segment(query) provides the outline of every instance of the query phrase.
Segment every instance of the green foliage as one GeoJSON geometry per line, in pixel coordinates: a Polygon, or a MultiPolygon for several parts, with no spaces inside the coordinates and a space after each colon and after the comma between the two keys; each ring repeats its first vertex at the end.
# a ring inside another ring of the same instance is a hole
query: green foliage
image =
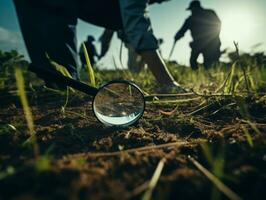
{"type": "MultiPolygon", "coordinates": [[[[239,56],[237,63],[235,62],[237,58],[235,52],[229,53],[229,57],[232,61],[228,63],[220,63],[206,71],[202,67],[197,71],[192,71],[189,67],[183,66],[173,63],[167,63],[168,67],[175,79],[182,84],[197,91],[208,91],[213,92],[223,85],[225,86],[219,91],[230,92],[242,92],[246,90],[245,80],[242,68],[245,68],[246,74],[246,78],[251,91],[257,92],[266,87],[265,86],[266,75],[265,58],[266,57],[263,53],[247,54],[243,54],[239,56]],[[230,80],[226,80],[230,78],[230,80]]],[[[132,73],[127,70],[108,70],[108,74],[106,70],[93,70],[89,62],[88,63],[85,77],[83,72],[81,72],[81,76],[89,79],[91,85],[95,86],[99,86],[108,81],[115,79],[121,79],[132,80],[141,86],[141,88],[148,92],[156,90],[157,86],[153,76],[149,70],[144,69],[139,74],[132,73]]],[[[14,70],[13,71],[14,62],[19,62],[23,70],[27,67],[27,62],[22,59],[24,58],[15,51],[7,52],[0,52],[0,89],[8,85],[12,85],[14,70]]],[[[56,69],[67,76],[71,75],[62,66],[52,61],[56,69]]],[[[27,75],[26,80],[28,79],[29,75],[27,75]]]]}
{"type": "Polygon", "coordinates": [[[18,67],[16,67],[15,71],[15,75],[18,91],[18,95],[20,98],[20,99],[23,109],[27,123],[30,135],[34,135],[35,131],[34,130],[34,126],[33,119],[30,107],[29,106],[28,101],[26,96],[24,80],[22,72],[20,68],[18,67]]]}
{"type": "Polygon", "coordinates": [[[22,58],[25,58],[21,55],[19,55],[17,51],[13,50],[9,52],[4,52],[0,50],[0,89],[6,88],[8,86],[12,86],[15,81],[14,78],[13,73],[14,75],[14,63],[19,63],[22,69],[25,69],[28,64],[29,63],[22,58]]]}
{"type": "Polygon", "coordinates": [[[15,172],[15,170],[13,166],[9,166],[4,170],[0,171],[0,181],[4,179],[9,176],[12,176],[15,172]]]}
{"type": "Polygon", "coordinates": [[[225,85],[224,89],[224,93],[228,94],[230,93],[234,93],[235,89],[235,85],[236,85],[235,81],[236,77],[235,79],[235,74],[236,62],[234,62],[231,68],[231,70],[229,74],[229,78],[225,85]]]}
{"type": "Polygon", "coordinates": [[[69,87],[67,87],[66,95],[66,99],[64,104],[61,108],[61,110],[64,116],[66,110],[67,104],[68,106],[69,96],[69,87]]]}
{"type": "Polygon", "coordinates": [[[252,137],[247,128],[244,127],[246,126],[241,125],[241,129],[243,130],[245,136],[250,147],[253,147],[254,146],[253,142],[252,137]]]}
{"type": "Polygon", "coordinates": [[[10,124],[0,124],[0,137],[2,135],[14,133],[16,131],[17,131],[16,127],[10,124]]]}
{"type": "MultiPolygon", "coordinates": [[[[221,179],[225,177],[224,170],[225,161],[224,148],[222,144],[215,155],[208,144],[203,144],[201,145],[203,153],[211,168],[212,173],[219,179],[221,179]]],[[[217,188],[216,187],[212,187],[211,195],[211,199],[214,200],[222,199],[221,198],[221,194],[217,188]]]]}
{"type": "Polygon", "coordinates": [[[236,60],[237,59],[241,60],[241,64],[246,65],[254,65],[266,67],[266,55],[264,55],[264,52],[257,52],[253,54],[245,53],[244,53],[238,57],[237,53],[235,52],[232,52],[228,53],[228,56],[231,61],[232,62],[236,60]]]}
{"type": "Polygon", "coordinates": [[[26,120],[30,136],[28,140],[25,142],[28,144],[32,144],[34,149],[34,153],[36,157],[37,157],[39,153],[39,148],[36,139],[36,137],[34,128],[34,124],[32,114],[27,98],[25,90],[25,87],[23,75],[21,70],[22,69],[18,67],[20,66],[16,66],[15,71],[16,84],[18,89],[18,95],[20,99],[24,113],[26,120]]]}
{"type": "Polygon", "coordinates": [[[50,61],[51,65],[53,66],[56,71],[58,71],[63,75],[67,77],[72,78],[72,76],[71,75],[65,67],[59,64],[54,61],[50,61]]]}
{"type": "Polygon", "coordinates": [[[51,160],[50,156],[46,155],[42,155],[44,156],[39,156],[35,161],[34,165],[37,172],[42,172],[47,171],[51,169],[51,160]]]}
{"type": "Polygon", "coordinates": [[[88,75],[90,82],[89,84],[94,87],[96,86],[95,77],[94,71],[91,65],[89,57],[85,44],[83,42],[82,46],[84,54],[86,60],[86,64],[88,73],[88,75]]]}
{"type": "MultiPolygon", "coordinates": [[[[221,63],[206,71],[202,67],[196,72],[187,67],[174,64],[168,64],[170,69],[176,80],[183,85],[193,88],[194,92],[192,96],[180,97],[176,97],[166,100],[156,100],[147,103],[159,104],[155,106],[160,114],[152,116],[152,120],[158,124],[154,127],[168,127],[174,122],[174,131],[178,133],[191,133],[187,136],[179,135],[180,139],[184,139],[188,138],[196,141],[198,139],[190,138],[191,134],[196,132],[200,123],[197,119],[205,120],[205,115],[212,116],[226,109],[231,109],[238,116],[233,119],[240,120],[237,117],[241,118],[240,130],[237,125],[237,130],[242,132],[245,137],[248,144],[255,150],[257,143],[252,137],[254,134],[262,134],[258,128],[256,122],[251,116],[249,104],[250,97],[257,97],[258,93],[263,93],[258,102],[266,102],[265,88],[266,82],[266,70],[263,65],[259,65],[253,60],[246,60],[242,61],[241,55],[237,62],[221,63]],[[171,103],[181,110],[166,106],[171,103]],[[251,93],[247,94],[246,79],[248,84],[251,93]],[[196,105],[197,108],[188,106],[189,104],[196,105]],[[245,76],[241,66],[245,67],[245,76]],[[168,109],[164,112],[159,109],[168,109]],[[163,123],[158,123],[159,119],[163,123]]],[[[156,91],[158,86],[155,81],[149,70],[144,70],[137,74],[131,73],[126,70],[120,70],[116,70],[100,71],[96,69],[93,75],[97,86],[107,81],[121,78],[135,81],[144,90],[150,92],[156,91]]],[[[38,148],[35,134],[33,119],[27,99],[26,92],[36,90],[24,80],[22,68],[16,67],[12,75],[16,78],[16,82],[8,84],[17,84],[18,93],[20,98],[27,123],[28,129],[31,135],[25,143],[27,145],[34,146],[38,148]]],[[[205,158],[212,173],[219,180],[234,180],[226,175],[224,170],[225,164],[225,152],[228,147],[223,144],[219,146],[215,144],[209,145],[202,145],[202,151],[205,158]]],[[[64,133],[76,142],[81,143],[85,146],[89,145],[93,141],[88,141],[79,131],[74,123],[66,121],[62,121],[65,125],[64,133]]],[[[165,161],[160,161],[158,165],[143,197],[145,199],[152,199],[153,191],[161,187],[157,186],[165,161]]],[[[53,169],[51,155],[45,154],[46,155],[36,157],[35,162],[31,164],[37,172],[41,172],[53,169]]],[[[86,119],[88,123],[92,123],[91,118],[85,114],[67,109],[68,102],[72,102],[73,98],[69,94],[69,90],[67,90],[66,97],[62,111],[65,116],[70,115],[86,119]]],[[[19,126],[14,122],[9,122],[15,125],[6,124],[0,125],[0,136],[18,131],[26,125],[19,126]]],[[[86,156],[71,160],[71,164],[74,169],[87,170],[87,163],[91,167],[86,156]]],[[[13,175],[16,170],[11,166],[4,169],[0,167],[0,180],[13,175]]],[[[213,186],[211,199],[217,199],[221,198],[221,193],[213,186]]],[[[205,137],[205,129],[207,133],[208,128],[204,127],[200,137],[205,137]]],[[[58,70],[68,76],[67,72],[61,71],[65,67],[59,66],[58,70]]],[[[210,138],[216,139],[211,132],[206,134],[210,138]]],[[[25,79],[31,74],[24,71],[25,79]]],[[[9,66],[15,66],[12,60],[9,66]]],[[[13,72],[8,68],[6,68],[8,73],[13,72]]],[[[223,113],[220,117],[227,117],[223,113]]],[[[99,136],[91,138],[97,140],[99,136]]],[[[62,138],[59,133],[60,143],[62,138]]],[[[19,123],[25,123],[22,119],[19,123]]],[[[85,113],[88,109],[83,109],[85,113]]],[[[146,123],[145,118],[142,123],[146,123]]],[[[211,120],[211,124],[216,122],[211,120]]],[[[44,141],[45,145],[49,142],[44,141]]],[[[39,138],[42,139],[41,133],[39,138]]],[[[195,137],[199,137],[195,133],[195,137]]],[[[80,126],[85,124],[78,124],[80,126]]],[[[130,133],[131,129],[127,132],[130,133]]],[[[87,71],[86,76],[88,77],[87,71]]]]}
{"type": "Polygon", "coordinates": [[[219,178],[222,178],[224,176],[224,172],[223,172],[225,157],[224,152],[224,148],[222,144],[220,147],[220,148],[216,154],[213,154],[210,148],[207,144],[203,144],[201,145],[203,153],[205,156],[205,157],[212,169],[213,174],[219,178]]]}

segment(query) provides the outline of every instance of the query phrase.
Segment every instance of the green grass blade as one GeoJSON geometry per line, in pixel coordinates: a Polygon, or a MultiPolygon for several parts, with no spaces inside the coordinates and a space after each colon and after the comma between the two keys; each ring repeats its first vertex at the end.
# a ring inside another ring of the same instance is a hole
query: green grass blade
{"type": "Polygon", "coordinates": [[[26,120],[30,135],[34,135],[35,131],[34,130],[34,126],[33,119],[30,107],[29,106],[28,101],[26,95],[24,83],[24,80],[22,72],[20,68],[18,67],[16,67],[15,70],[15,74],[16,82],[18,90],[18,95],[22,104],[23,109],[26,120]]]}
{"type": "Polygon", "coordinates": [[[251,128],[258,134],[262,134],[260,130],[257,128],[256,124],[248,120],[241,120],[243,121],[250,125],[251,128]]]}
{"type": "Polygon", "coordinates": [[[254,146],[253,142],[252,137],[249,132],[248,129],[245,128],[245,126],[241,125],[241,129],[243,130],[245,136],[250,147],[253,147],[254,146]]]}
{"type": "Polygon", "coordinates": [[[233,79],[235,75],[235,70],[237,61],[236,63],[235,61],[232,65],[230,75],[228,80],[225,86],[224,91],[224,92],[228,94],[229,93],[230,93],[235,90],[234,89],[233,79]]]}
{"type": "Polygon", "coordinates": [[[256,91],[256,83],[255,85],[253,77],[249,75],[248,78],[250,85],[250,86],[253,91],[256,91]]]}
{"type": "Polygon", "coordinates": [[[37,158],[39,154],[39,149],[38,145],[36,141],[36,137],[34,128],[34,124],[31,110],[29,106],[28,101],[26,96],[24,79],[23,77],[22,70],[18,67],[16,65],[15,70],[15,75],[16,83],[18,90],[18,95],[20,98],[20,99],[23,109],[27,124],[29,130],[30,136],[26,142],[29,141],[30,141],[31,144],[33,144],[33,148],[36,159],[37,158]]]}
{"type": "Polygon", "coordinates": [[[82,46],[83,50],[87,65],[85,66],[87,66],[88,76],[90,81],[90,85],[94,87],[96,87],[96,84],[94,71],[91,65],[88,53],[86,47],[84,43],[82,43],[82,46]]]}
{"type": "Polygon", "coordinates": [[[201,147],[205,157],[210,165],[213,165],[214,161],[214,159],[210,149],[208,145],[209,144],[204,144],[206,143],[202,144],[201,143],[201,147]]]}

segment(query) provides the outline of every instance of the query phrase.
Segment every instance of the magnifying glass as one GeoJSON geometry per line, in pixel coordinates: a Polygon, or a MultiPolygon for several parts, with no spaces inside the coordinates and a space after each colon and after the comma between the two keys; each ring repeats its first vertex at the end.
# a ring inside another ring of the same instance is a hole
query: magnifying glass
{"type": "Polygon", "coordinates": [[[34,66],[31,66],[29,69],[34,72],[41,75],[47,79],[57,83],[63,85],[69,86],[75,89],[94,97],[93,98],[92,106],[95,117],[102,123],[108,126],[119,126],[124,127],[129,126],[137,122],[142,116],[144,112],[145,108],[145,101],[144,96],[140,88],[132,82],[123,80],[118,80],[112,81],[106,84],[99,88],[99,89],[88,85],[84,83],[62,75],[51,70],[34,66]]]}
{"type": "Polygon", "coordinates": [[[101,87],[98,91],[94,97],[92,105],[93,105],[93,110],[95,115],[98,120],[106,125],[113,126],[113,125],[118,126],[128,126],[135,123],[140,119],[143,114],[145,107],[145,102],[144,97],[140,89],[133,83],[128,81],[120,80],[115,80],[117,81],[112,81],[101,87]]]}

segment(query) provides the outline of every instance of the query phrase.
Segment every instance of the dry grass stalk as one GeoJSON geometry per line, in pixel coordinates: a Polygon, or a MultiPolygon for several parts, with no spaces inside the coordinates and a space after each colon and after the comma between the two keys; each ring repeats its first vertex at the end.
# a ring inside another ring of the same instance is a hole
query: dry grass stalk
{"type": "Polygon", "coordinates": [[[215,176],[209,171],[205,168],[197,161],[192,157],[190,156],[187,158],[194,164],[196,168],[204,174],[215,186],[231,200],[241,200],[242,198],[240,197],[228,187],[223,183],[215,176]]]}
{"type": "Polygon", "coordinates": [[[192,145],[198,143],[196,144],[204,143],[207,141],[205,140],[200,140],[202,141],[192,142],[181,142],[181,141],[169,143],[158,145],[151,146],[147,146],[135,148],[130,149],[126,150],[113,152],[99,153],[87,153],[87,157],[106,157],[115,156],[119,156],[126,153],[143,152],[148,152],[157,149],[164,148],[175,147],[179,147],[187,145],[192,145]]]}
{"type": "Polygon", "coordinates": [[[161,175],[161,173],[163,169],[164,165],[166,161],[165,157],[164,159],[163,157],[158,164],[156,169],[149,183],[147,191],[145,192],[142,198],[142,200],[150,200],[152,196],[152,193],[156,186],[161,175]]]}

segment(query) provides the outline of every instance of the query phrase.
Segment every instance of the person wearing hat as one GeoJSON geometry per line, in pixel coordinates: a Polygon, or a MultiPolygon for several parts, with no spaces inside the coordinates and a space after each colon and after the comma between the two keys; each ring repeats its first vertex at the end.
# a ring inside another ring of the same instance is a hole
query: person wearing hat
{"type": "Polygon", "coordinates": [[[219,18],[216,13],[212,10],[203,8],[200,2],[196,0],[191,2],[189,6],[186,10],[191,11],[191,15],[186,19],[183,25],[180,29],[176,34],[174,38],[175,42],[182,38],[187,31],[190,30],[193,40],[190,44],[191,50],[190,65],[193,70],[198,70],[198,65],[197,60],[199,55],[202,54],[204,59],[204,66],[206,70],[212,65],[217,62],[218,62],[221,54],[220,49],[221,44],[219,35],[220,35],[221,26],[221,22],[219,18]]]}
{"type": "MultiPolygon", "coordinates": [[[[85,46],[87,50],[89,57],[91,65],[94,66],[95,64],[95,57],[99,58],[99,56],[97,52],[96,48],[93,42],[95,41],[95,39],[92,35],[88,35],[87,39],[84,43],[85,46]]],[[[82,43],[80,47],[79,53],[81,64],[83,68],[86,66],[86,61],[82,45],[82,43]]]]}
{"type": "Polygon", "coordinates": [[[159,86],[163,87],[168,86],[169,90],[184,91],[182,87],[177,83],[169,72],[165,64],[158,51],[158,43],[156,38],[153,33],[150,20],[147,11],[148,4],[153,3],[160,3],[168,0],[77,0],[12,0],[14,1],[21,29],[26,46],[33,65],[41,67],[49,67],[49,63],[47,59],[47,55],[52,60],[66,67],[66,68],[74,78],[78,79],[77,62],[76,27],[77,23],[77,19],[81,19],[86,22],[112,30],[123,30],[127,39],[137,53],[139,53],[155,77],[159,86]]]}

